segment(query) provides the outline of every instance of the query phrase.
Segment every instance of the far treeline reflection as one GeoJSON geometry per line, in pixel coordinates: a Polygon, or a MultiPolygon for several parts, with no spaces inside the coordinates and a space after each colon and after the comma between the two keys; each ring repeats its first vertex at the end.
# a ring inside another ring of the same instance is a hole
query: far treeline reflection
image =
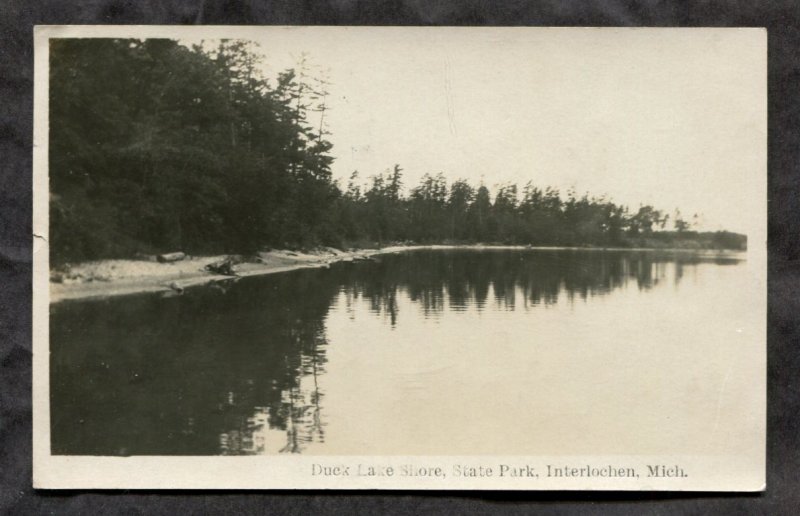
{"type": "Polygon", "coordinates": [[[448,311],[470,309],[500,312],[544,309],[560,302],[591,302],[592,297],[612,295],[616,290],[634,288],[649,296],[651,289],[679,288],[687,270],[739,263],[737,258],[705,256],[701,254],[636,251],[538,250],[446,251],[436,250],[387,255],[372,263],[335,263],[330,269],[304,270],[232,282],[217,288],[195,288],[178,297],[142,295],[87,302],[64,302],[51,307],[51,407],[52,453],[57,454],[115,455],[207,455],[263,453],[302,453],[309,444],[325,445],[324,378],[328,368],[326,318],[337,303],[365,300],[373,317],[383,317],[388,329],[448,311]],[[262,435],[278,432],[279,445],[269,444],[262,435]]]}
{"type": "MultiPolygon", "coordinates": [[[[86,39],[51,39],[49,145],[51,263],[57,265],[72,261],[131,257],[138,253],[153,254],[180,250],[191,254],[250,253],[269,247],[362,247],[391,242],[440,243],[444,242],[616,247],[665,247],[745,249],[746,236],[725,231],[695,232],[695,214],[682,214],[675,206],[663,210],[647,205],[630,208],[599,197],[527,183],[484,186],[457,179],[448,182],[440,171],[429,171],[418,185],[404,185],[401,166],[384,171],[354,172],[345,186],[335,182],[330,171],[335,155],[325,123],[327,88],[323,74],[315,74],[305,59],[270,81],[260,74],[261,52],[252,44],[231,39],[187,47],[169,39],[86,39]]],[[[476,171],[447,170],[448,177],[458,178],[476,171]]]]}

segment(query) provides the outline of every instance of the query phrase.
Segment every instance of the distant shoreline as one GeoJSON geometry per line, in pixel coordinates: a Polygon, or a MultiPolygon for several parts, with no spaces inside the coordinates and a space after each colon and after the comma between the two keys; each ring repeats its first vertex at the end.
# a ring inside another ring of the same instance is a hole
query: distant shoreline
{"type": "Polygon", "coordinates": [[[190,257],[173,263],[159,263],[149,260],[100,260],[70,265],[67,271],[59,272],[51,271],[50,290],[50,303],[55,304],[63,301],[96,299],[146,293],[160,293],[168,295],[178,295],[188,288],[211,285],[247,277],[260,276],[309,268],[325,268],[334,263],[370,260],[374,256],[422,250],[537,250],[542,251],[553,250],[632,252],[660,252],[743,258],[747,252],[728,250],[666,248],[579,247],[464,244],[450,245],[399,245],[380,248],[342,251],[330,247],[307,253],[279,250],[258,253],[258,260],[238,262],[234,267],[234,275],[215,274],[204,269],[208,265],[226,259],[226,255],[202,257],[190,257]]]}

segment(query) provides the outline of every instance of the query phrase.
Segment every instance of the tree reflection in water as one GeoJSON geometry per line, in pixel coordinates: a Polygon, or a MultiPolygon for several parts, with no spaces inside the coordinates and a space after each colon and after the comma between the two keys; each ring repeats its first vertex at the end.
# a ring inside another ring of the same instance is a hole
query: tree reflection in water
{"type": "Polygon", "coordinates": [[[404,323],[397,299],[408,298],[426,318],[437,318],[445,311],[534,310],[558,303],[562,296],[569,302],[605,295],[630,284],[645,291],[661,284],[672,267],[675,286],[696,265],[708,261],[720,265],[737,262],[737,258],[686,253],[555,250],[517,251],[447,251],[435,250],[383,256],[371,263],[337,264],[326,270],[305,270],[239,281],[226,290],[194,288],[181,297],[135,296],[99,301],[62,303],[51,308],[51,430],[53,454],[120,455],[188,455],[302,453],[310,444],[325,443],[324,382],[327,364],[326,315],[337,302],[346,310],[356,310],[356,302],[365,301],[371,312],[388,319],[388,329],[404,323]]]}

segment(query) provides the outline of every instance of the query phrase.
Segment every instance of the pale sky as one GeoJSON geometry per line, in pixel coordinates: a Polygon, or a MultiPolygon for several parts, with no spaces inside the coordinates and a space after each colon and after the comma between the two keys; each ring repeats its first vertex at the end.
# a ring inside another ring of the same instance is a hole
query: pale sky
{"type": "Polygon", "coordinates": [[[398,163],[404,168],[406,186],[414,186],[424,174],[442,172],[449,182],[459,177],[491,187],[504,182],[527,183],[605,195],[636,210],[640,202],[672,213],[677,206],[686,218],[701,213],[704,228],[750,232],[752,211],[763,208],[766,190],[766,33],[758,29],[548,29],[510,28],[327,28],[260,28],[238,35],[259,42],[269,76],[291,65],[305,51],[313,65],[328,69],[331,83],[326,117],[335,158],[333,174],[345,184],[352,170],[358,170],[363,180],[398,163]]]}

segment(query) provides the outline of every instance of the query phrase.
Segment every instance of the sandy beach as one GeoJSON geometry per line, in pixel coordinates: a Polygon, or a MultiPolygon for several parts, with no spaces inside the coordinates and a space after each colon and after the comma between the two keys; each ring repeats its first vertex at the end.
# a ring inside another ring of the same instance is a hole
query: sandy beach
{"type": "Polygon", "coordinates": [[[326,248],[307,253],[281,250],[262,252],[248,260],[242,260],[226,255],[197,257],[189,256],[182,260],[166,263],[160,263],[153,259],[125,259],[101,260],[68,265],[59,270],[51,271],[50,290],[50,302],[55,303],[67,300],[86,299],[152,292],[179,293],[184,289],[242,277],[270,274],[312,267],[325,267],[334,262],[367,259],[371,255],[388,250],[364,250],[349,252],[326,248]],[[233,258],[233,275],[217,274],[206,269],[208,265],[221,262],[233,258]]]}

